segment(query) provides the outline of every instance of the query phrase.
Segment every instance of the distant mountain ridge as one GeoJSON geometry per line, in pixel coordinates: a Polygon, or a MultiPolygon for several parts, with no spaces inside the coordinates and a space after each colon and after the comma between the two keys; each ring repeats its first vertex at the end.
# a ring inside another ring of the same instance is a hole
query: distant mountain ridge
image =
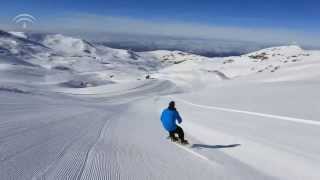
{"type": "MultiPolygon", "coordinates": [[[[164,50],[146,51],[140,52],[129,49],[118,49],[112,48],[100,43],[92,43],[82,39],[60,34],[45,34],[8,32],[0,31],[0,63],[5,64],[10,66],[22,68],[21,72],[30,72],[30,67],[32,67],[37,77],[48,78],[47,76],[58,78],[51,74],[65,74],[54,81],[69,87],[84,87],[88,84],[95,86],[123,81],[141,79],[151,75],[156,77],[164,71],[164,80],[173,75],[173,78],[180,77],[182,81],[186,77],[194,76],[195,83],[203,76],[211,80],[217,75],[219,80],[231,80],[235,78],[246,77],[262,77],[266,79],[273,77],[280,79],[284,78],[289,79],[294,78],[299,79],[319,77],[314,69],[318,66],[317,58],[320,56],[318,51],[309,51],[301,49],[299,46],[288,46],[274,47],[257,51],[239,56],[218,57],[212,58],[207,57],[184,51],[172,51],[164,50]],[[313,73],[307,76],[303,74],[300,76],[293,75],[296,69],[302,69],[307,66],[313,73]],[[277,75],[283,73],[280,77],[277,75]]],[[[25,76],[21,76],[22,80],[25,76]]]]}
{"type": "Polygon", "coordinates": [[[178,51],[182,51],[199,55],[209,57],[216,57],[237,56],[269,47],[274,46],[270,44],[262,44],[253,42],[235,41],[219,39],[196,39],[171,37],[163,36],[147,36],[129,35],[114,34],[105,37],[94,41],[96,43],[114,48],[125,49],[130,49],[138,52],[160,50],[178,51]]]}

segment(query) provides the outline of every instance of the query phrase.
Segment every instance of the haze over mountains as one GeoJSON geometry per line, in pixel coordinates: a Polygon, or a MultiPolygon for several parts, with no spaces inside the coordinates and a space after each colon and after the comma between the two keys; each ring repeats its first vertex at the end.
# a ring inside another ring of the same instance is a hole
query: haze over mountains
{"type": "MultiPolygon", "coordinates": [[[[162,50],[168,50],[172,51],[177,50],[191,53],[209,57],[217,57],[234,56],[244,54],[268,47],[279,45],[282,44],[270,43],[260,43],[248,41],[244,41],[217,39],[210,39],[192,38],[171,36],[151,35],[128,34],[122,33],[94,33],[90,34],[82,33],[72,33],[68,32],[64,35],[80,38],[85,37],[86,40],[96,44],[104,45],[111,48],[131,50],[139,52],[147,51],[162,50]]],[[[33,32],[28,32],[29,36],[32,37],[43,36],[47,34],[54,34],[56,33],[33,32]]]]}
{"type": "Polygon", "coordinates": [[[209,57],[217,57],[234,56],[244,54],[268,47],[273,46],[270,44],[256,43],[254,42],[236,41],[217,39],[202,39],[177,37],[163,36],[157,36],[145,35],[147,36],[137,35],[111,34],[113,35],[106,35],[104,39],[96,42],[110,47],[122,49],[130,49],[136,51],[143,51],[166,50],[177,50],[196,54],[209,57]]]}

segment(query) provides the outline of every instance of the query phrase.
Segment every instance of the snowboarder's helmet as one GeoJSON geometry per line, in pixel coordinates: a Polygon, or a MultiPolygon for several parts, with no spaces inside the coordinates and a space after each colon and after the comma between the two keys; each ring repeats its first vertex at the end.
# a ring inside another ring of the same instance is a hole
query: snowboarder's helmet
{"type": "Polygon", "coordinates": [[[175,102],[173,101],[172,100],[169,104],[169,109],[175,109],[175,102]]]}

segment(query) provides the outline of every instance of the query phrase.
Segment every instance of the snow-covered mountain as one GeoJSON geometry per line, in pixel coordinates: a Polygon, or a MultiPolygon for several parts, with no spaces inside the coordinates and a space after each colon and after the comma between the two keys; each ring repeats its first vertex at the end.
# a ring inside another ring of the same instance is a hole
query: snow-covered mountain
{"type": "Polygon", "coordinates": [[[240,56],[220,58],[191,57],[192,61],[188,61],[165,68],[155,75],[156,77],[161,78],[168,79],[186,84],[187,86],[201,83],[204,85],[209,84],[213,81],[228,80],[234,80],[256,81],[260,82],[265,81],[286,81],[290,80],[294,81],[301,80],[319,80],[320,76],[320,72],[318,70],[320,67],[320,63],[317,58],[320,57],[320,51],[310,51],[304,50],[297,46],[283,46],[281,47],[276,47],[265,49],[255,52],[240,56]]]}
{"type": "Polygon", "coordinates": [[[195,84],[199,87],[208,84],[217,80],[247,80],[270,81],[293,80],[316,79],[320,76],[318,71],[319,63],[317,59],[320,55],[319,51],[310,51],[304,50],[297,46],[287,46],[270,48],[240,56],[220,58],[210,58],[179,51],[169,51],[163,50],[144,52],[136,52],[129,50],[114,49],[102,45],[94,44],[84,40],[59,34],[42,34],[32,33],[10,32],[1,31],[0,36],[0,54],[2,65],[10,66],[11,68],[2,68],[6,71],[13,71],[13,76],[7,77],[16,81],[23,82],[27,73],[31,71],[32,78],[36,77],[37,81],[32,81],[37,83],[57,85],[64,87],[77,87],[97,86],[124,81],[139,80],[144,79],[151,76],[156,78],[169,80],[186,85],[185,87],[189,87],[195,84]],[[36,76],[32,73],[36,72],[36,76]]]}
{"type": "Polygon", "coordinates": [[[43,54],[48,54],[50,50],[45,46],[39,43],[32,41],[29,40],[20,36],[17,36],[10,33],[4,31],[0,31],[0,54],[3,60],[8,60],[9,58],[16,63],[29,64],[30,66],[33,62],[31,61],[38,56],[40,56],[43,54]]]}
{"type": "MultiPolygon", "coordinates": [[[[11,33],[1,31],[0,38],[0,46],[1,50],[0,54],[2,64],[10,65],[11,69],[22,69],[18,74],[25,74],[27,68],[31,68],[23,65],[33,66],[34,71],[41,71],[42,81],[41,83],[59,83],[64,84],[70,82],[77,87],[87,87],[82,84],[97,85],[117,81],[144,78],[150,71],[154,71],[161,67],[162,63],[154,59],[149,60],[132,51],[114,49],[101,46],[95,46],[84,40],[65,36],[58,34],[37,34],[19,33],[15,32],[11,33]],[[74,82],[80,83],[81,85],[75,85],[74,82]],[[58,74],[56,79],[54,74],[58,74]]],[[[23,76],[21,78],[27,78],[23,76]]]]}
{"type": "MultiPolygon", "coordinates": [[[[2,61],[8,61],[9,57],[11,62],[40,66],[49,69],[71,70],[79,72],[96,72],[116,70],[120,72],[124,70],[135,70],[137,75],[139,71],[143,74],[147,74],[161,70],[166,66],[175,65],[163,70],[164,71],[181,68],[183,70],[189,69],[193,71],[198,68],[210,72],[219,72],[225,75],[225,79],[235,78],[241,76],[260,73],[259,77],[267,72],[285,72],[289,73],[290,69],[295,69],[296,66],[302,65],[306,60],[310,66],[315,67],[313,63],[319,53],[315,51],[307,51],[303,50],[297,46],[286,46],[266,49],[238,57],[216,58],[209,58],[179,51],[164,51],[136,52],[129,50],[114,49],[99,45],[95,45],[81,39],[65,36],[58,34],[38,34],[14,32],[8,33],[1,30],[0,39],[2,61]]],[[[308,76],[317,76],[317,74],[309,73],[308,76]]],[[[302,67],[306,68],[306,65],[302,67]]]]}
{"type": "MultiPolygon", "coordinates": [[[[204,59],[205,57],[198,56],[187,53],[176,51],[172,51],[136,52],[129,50],[114,49],[99,45],[95,45],[81,39],[70,37],[59,34],[41,34],[14,32],[7,32],[1,31],[0,39],[1,57],[1,61],[11,65],[25,65],[34,66],[35,71],[41,71],[42,75],[43,83],[58,83],[65,84],[71,82],[73,87],[82,87],[83,83],[95,86],[118,81],[134,79],[143,79],[149,74],[171,65],[181,63],[188,60],[199,59],[204,59]],[[59,74],[57,79],[51,74],[59,74]]],[[[28,70],[21,70],[21,74],[28,70]]],[[[28,68],[23,66],[19,66],[19,68],[28,68]]]]}

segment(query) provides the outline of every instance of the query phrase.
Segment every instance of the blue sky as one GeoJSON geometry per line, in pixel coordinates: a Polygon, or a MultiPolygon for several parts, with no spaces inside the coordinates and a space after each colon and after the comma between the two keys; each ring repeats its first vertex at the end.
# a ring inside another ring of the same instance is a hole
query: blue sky
{"type": "MultiPolygon", "coordinates": [[[[215,38],[214,33],[224,38],[231,35],[221,33],[225,29],[229,30],[229,34],[234,34],[240,31],[238,40],[242,40],[248,38],[243,36],[250,36],[251,31],[256,37],[257,41],[266,41],[259,36],[266,34],[266,37],[272,37],[270,41],[276,41],[278,37],[287,35],[289,37],[283,37],[278,41],[296,41],[307,44],[317,44],[320,40],[315,37],[320,35],[320,1],[314,0],[215,0],[160,0],[125,0],[121,1],[117,0],[85,0],[70,1],[56,0],[52,1],[46,0],[27,0],[23,1],[13,0],[1,2],[0,12],[1,20],[0,24],[6,24],[10,23],[11,18],[20,13],[28,13],[33,15],[38,18],[37,28],[43,28],[68,29],[68,25],[72,24],[71,28],[77,28],[80,32],[83,25],[84,31],[118,31],[125,32],[125,28],[129,30],[136,28],[134,33],[146,33],[146,28],[154,30],[154,34],[175,35],[179,35],[178,31],[185,30],[181,35],[193,34],[193,36],[204,29],[207,33],[203,33],[198,37],[205,38],[215,38]],[[164,33],[157,27],[164,27],[164,33]],[[92,26],[96,26],[88,29],[88,22],[92,26]],[[195,25],[199,27],[197,31],[195,25]],[[273,37],[272,34],[278,34],[273,37]],[[211,30],[212,35],[209,35],[211,30]]],[[[255,40],[254,36],[249,40],[255,40]]]]}

